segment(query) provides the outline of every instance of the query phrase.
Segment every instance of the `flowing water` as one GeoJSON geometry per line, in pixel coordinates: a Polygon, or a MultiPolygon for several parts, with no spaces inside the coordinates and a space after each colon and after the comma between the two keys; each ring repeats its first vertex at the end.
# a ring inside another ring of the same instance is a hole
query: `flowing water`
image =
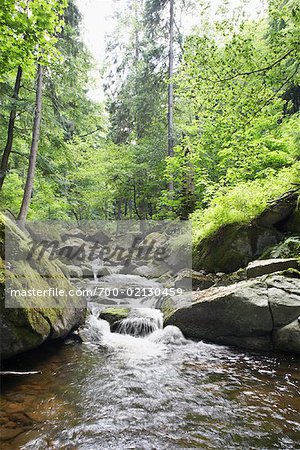
{"type": "MultiPolygon", "coordinates": [[[[177,327],[167,327],[162,331],[160,313],[139,310],[133,315],[142,337],[110,332],[108,323],[91,316],[83,333],[84,343],[70,345],[52,344],[26,354],[7,364],[9,370],[41,370],[42,374],[4,379],[2,387],[2,449],[81,449],[85,450],[128,449],[189,449],[193,448],[214,449],[299,449],[300,425],[299,421],[300,401],[297,388],[300,377],[299,359],[291,356],[261,355],[209,344],[185,340],[177,327]]],[[[127,332],[131,328],[127,322],[127,332]]]]}

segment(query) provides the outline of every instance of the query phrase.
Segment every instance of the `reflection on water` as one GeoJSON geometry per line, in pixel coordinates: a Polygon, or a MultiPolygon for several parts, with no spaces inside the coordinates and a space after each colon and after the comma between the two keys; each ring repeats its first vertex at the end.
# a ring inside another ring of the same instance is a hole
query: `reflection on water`
{"type": "Polygon", "coordinates": [[[216,449],[297,449],[298,442],[300,401],[297,388],[300,376],[299,359],[289,356],[267,356],[244,352],[213,345],[180,340],[176,345],[168,343],[163,339],[147,339],[123,336],[122,346],[116,335],[116,344],[104,346],[98,343],[67,345],[53,344],[19,357],[6,369],[23,370],[42,370],[41,375],[5,379],[2,386],[2,411],[1,415],[2,435],[1,449],[101,449],[184,449],[193,448],[216,449]]]}

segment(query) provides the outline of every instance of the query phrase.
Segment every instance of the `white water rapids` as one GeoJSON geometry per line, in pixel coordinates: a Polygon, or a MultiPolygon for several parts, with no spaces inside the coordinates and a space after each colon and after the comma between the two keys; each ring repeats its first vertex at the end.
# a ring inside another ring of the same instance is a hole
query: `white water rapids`
{"type": "Polygon", "coordinates": [[[163,329],[163,316],[160,310],[148,308],[138,308],[131,311],[128,318],[121,320],[118,326],[117,331],[112,333],[108,322],[98,318],[92,314],[89,317],[84,328],[81,333],[84,342],[88,345],[100,345],[107,348],[108,350],[121,352],[124,357],[134,358],[138,358],[150,356],[157,356],[164,351],[167,344],[184,344],[186,341],[181,331],[176,326],[168,326],[163,329]]]}

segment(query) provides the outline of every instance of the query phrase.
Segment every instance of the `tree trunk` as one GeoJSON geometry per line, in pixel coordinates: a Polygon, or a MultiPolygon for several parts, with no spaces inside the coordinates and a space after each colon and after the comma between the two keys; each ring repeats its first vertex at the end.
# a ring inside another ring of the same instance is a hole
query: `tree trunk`
{"type": "MultiPolygon", "coordinates": [[[[174,154],[174,134],[173,113],[174,91],[174,86],[172,81],[174,69],[174,0],[170,0],[170,5],[169,28],[169,64],[168,73],[169,77],[168,94],[168,156],[173,158],[174,154]]],[[[173,191],[173,183],[172,180],[169,184],[169,191],[173,191]]]]}
{"type": "Polygon", "coordinates": [[[19,214],[18,219],[22,228],[24,227],[28,211],[30,205],[33,187],[35,171],[38,148],[40,131],[40,127],[42,111],[42,97],[43,75],[43,70],[42,66],[38,63],[37,70],[36,100],[35,107],[35,111],[33,128],[32,139],[27,177],[25,186],[24,191],[22,203],[19,214]]]}
{"type": "Polygon", "coordinates": [[[1,190],[7,173],[9,156],[12,150],[15,120],[16,118],[17,106],[16,102],[18,98],[19,94],[20,87],[22,75],[22,69],[19,65],[16,77],[13,95],[14,103],[11,110],[9,120],[7,138],[6,144],[2,158],[0,168],[0,192],[1,190]]]}

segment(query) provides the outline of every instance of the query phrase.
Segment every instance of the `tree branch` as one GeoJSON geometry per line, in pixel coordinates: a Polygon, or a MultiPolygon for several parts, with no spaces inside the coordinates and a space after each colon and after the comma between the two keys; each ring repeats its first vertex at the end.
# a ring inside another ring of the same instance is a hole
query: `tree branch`
{"type": "Polygon", "coordinates": [[[272,63],[267,66],[263,68],[251,71],[241,72],[226,78],[220,78],[220,76],[215,72],[213,72],[217,75],[218,79],[219,80],[213,80],[209,78],[205,78],[199,77],[204,81],[209,81],[213,83],[218,83],[228,81],[230,81],[238,77],[243,76],[248,76],[252,74],[258,73],[265,72],[273,68],[274,67],[286,58],[292,53],[294,52],[294,49],[291,49],[284,55],[272,63]]]}
{"type": "Polygon", "coordinates": [[[300,63],[298,63],[295,70],[291,75],[291,76],[286,79],[282,84],[269,99],[265,101],[263,105],[258,109],[256,110],[250,120],[246,122],[245,126],[249,125],[255,116],[264,109],[277,95],[288,82],[294,77],[298,70],[300,66],[300,63]]]}

